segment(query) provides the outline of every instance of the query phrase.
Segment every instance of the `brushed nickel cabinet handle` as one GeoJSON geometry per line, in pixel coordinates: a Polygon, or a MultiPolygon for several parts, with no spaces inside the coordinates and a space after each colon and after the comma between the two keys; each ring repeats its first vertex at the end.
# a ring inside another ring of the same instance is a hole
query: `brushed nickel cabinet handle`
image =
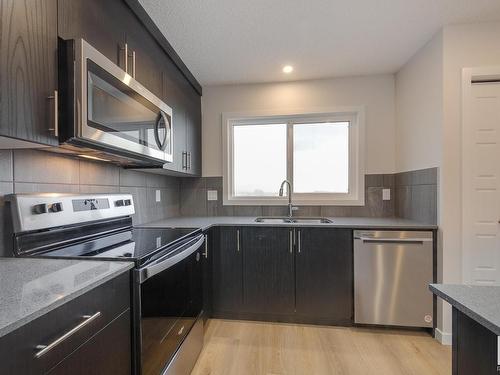
{"type": "Polygon", "coordinates": [[[301,230],[298,230],[297,233],[297,245],[298,253],[301,253],[301,230]]]}
{"type": "Polygon", "coordinates": [[[240,231],[238,230],[236,231],[237,239],[237,251],[240,252],[240,231]]]}
{"type": "Polygon", "coordinates": [[[124,57],[125,71],[128,75],[128,45],[129,44],[125,43],[124,48],[124,57]]]}
{"type": "Polygon", "coordinates": [[[55,136],[58,137],[58,90],[54,90],[54,94],[48,97],[48,99],[53,100],[54,106],[54,124],[53,122],[54,127],[53,128],[49,128],[49,131],[53,131],[55,136]]]}
{"type": "Polygon", "coordinates": [[[92,315],[83,315],[84,320],[79,324],[49,344],[47,345],[37,345],[35,349],[39,350],[35,355],[36,358],[39,358],[57,346],[77,332],[95,320],[101,315],[101,311],[99,311],[92,315]]]}
{"type": "Polygon", "coordinates": [[[183,151],[182,154],[182,169],[185,170],[186,168],[186,164],[185,160],[187,159],[186,154],[187,153],[183,151]]]}
{"type": "Polygon", "coordinates": [[[134,49],[132,52],[132,76],[135,80],[136,76],[136,53],[134,49]]]}
{"type": "Polygon", "coordinates": [[[292,255],[293,252],[293,233],[291,229],[289,232],[289,250],[292,255]]]}

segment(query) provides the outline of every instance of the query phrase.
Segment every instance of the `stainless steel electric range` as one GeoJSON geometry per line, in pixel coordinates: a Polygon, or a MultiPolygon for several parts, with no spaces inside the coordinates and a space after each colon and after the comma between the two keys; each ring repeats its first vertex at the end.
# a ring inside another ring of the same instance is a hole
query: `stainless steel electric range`
{"type": "Polygon", "coordinates": [[[131,215],[135,213],[133,198],[127,194],[90,195],[52,194],[15,194],[7,197],[12,211],[14,236],[14,252],[16,256],[77,258],[82,257],[134,262],[132,293],[134,374],[189,374],[203,346],[202,300],[202,272],[201,257],[205,238],[199,229],[133,228],[131,215]]]}

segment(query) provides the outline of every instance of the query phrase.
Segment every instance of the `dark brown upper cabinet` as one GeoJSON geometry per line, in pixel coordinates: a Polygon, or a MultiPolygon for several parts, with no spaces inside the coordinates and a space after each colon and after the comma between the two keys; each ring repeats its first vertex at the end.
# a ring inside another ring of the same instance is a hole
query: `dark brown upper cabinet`
{"type": "Polygon", "coordinates": [[[58,140],[54,133],[55,110],[57,103],[55,92],[57,88],[57,0],[0,0],[0,136],[10,137],[26,141],[48,145],[58,145],[58,140]]]}
{"type": "Polygon", "coordinates": [[[59,0],[59,17],[58,34],[63,39],[83,38],[172,108],[173,114],[174,161],[167,166],[167,170],[179,174],[197,176],[201,175],[201,97],[199,91],[186,76],[186,67],[181,68],[174,62],[179,57],[172,51],[175,56],[170,56],[149,29],[157,29],[142,8],[135,1],[111,0],[59,0]],[[135,12],[139,12],[142,18],[138,17],[135,12]]]}
{"type": "Polygon", "coordinates": [[[162,93],[161,80],[161,65],[157,63],[162,52],[160,47],[154,39],[142,25],[140,21],[122,0],[103,1],[91,0],[59,0],[59,23],[58,28],[59,36],[63,39],[71,39],[82,38],[102,53],[113,62],[132,76],[140,83],[153,93],[160,97],[162,93]]]}
{"type": "Polygon", "coordinates": [[[173,110],[174,160],[167,169],[177,174],[197,176],[201,174],[201,88],[161,33],[138,2],[134,0],[0,0],[0,135],[30,142],[23,145],[30,148],[35,144],[58,146],[58,139],[55,129],[68,125],[58,121],[58,80],[65,77],[58,77],[58,37],[65,40],[81,38],[85,40],[170,106],[173,110]]]}

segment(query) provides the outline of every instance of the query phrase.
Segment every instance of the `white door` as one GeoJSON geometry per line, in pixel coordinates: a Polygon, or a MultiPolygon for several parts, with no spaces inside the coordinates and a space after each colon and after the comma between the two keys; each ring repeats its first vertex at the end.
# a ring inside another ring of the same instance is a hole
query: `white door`
{"type": "Polygon", "coordinates": [[[500,81],[486,83],[487,80],[492,81],[492,75],[486,75],[486,70],[464,70],[463,103],[463,180],[462,184],[463,198],[463,278],[465,283],[481,285],[500,285],[500,223],[500,81]],[[484,81],[481,83],[470,82],[476,80],[484,81]],[[474,71],[479,75],[474,77],[474,71]]]}

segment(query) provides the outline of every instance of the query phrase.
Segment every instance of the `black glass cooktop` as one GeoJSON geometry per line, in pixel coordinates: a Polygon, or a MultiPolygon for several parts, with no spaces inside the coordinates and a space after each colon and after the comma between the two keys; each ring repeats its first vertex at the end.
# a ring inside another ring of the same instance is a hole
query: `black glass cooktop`
{"type": "Polygon", "coordinates": [[[201,230],[192,228],[134,228],[127,231],[123,231],[85,241],[45,252],[43,256],[64,257],[97,257],[107,259],[129,259],[141,264],[150,259],[155,258],[155,254],[160,252],[163,254],[165,250],[181,246],[197,234],[201,234],[201,230]]]}

